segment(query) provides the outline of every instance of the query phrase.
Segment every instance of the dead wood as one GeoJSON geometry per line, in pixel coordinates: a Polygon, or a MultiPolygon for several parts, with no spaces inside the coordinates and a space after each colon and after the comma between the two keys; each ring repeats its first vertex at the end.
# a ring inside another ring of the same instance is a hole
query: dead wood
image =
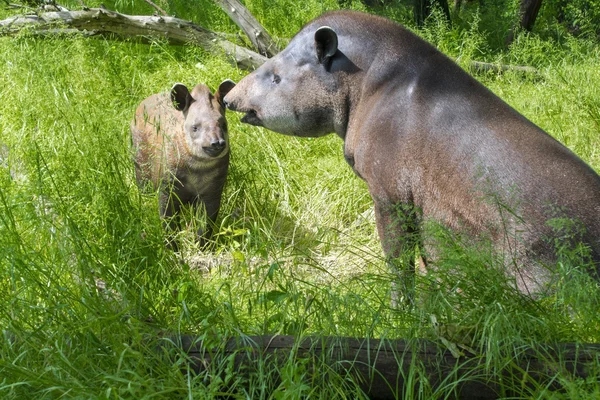
{"type": "Polygon", "coordinates": [[[191,22],[174,17],[162,16],[131,16],[100,8],[79,11],[46,12],[36,15],[17,16],[0,21],[0,36],[15,35],[27,27],[32,34],[40,33],[45,35],[61,33],[62,29],[75,29],[89,35],[97,35],[114,34],[124,37],[157,37],[167,40],[170,44],[183,45],[198,45],[213,54],[224,55],[235,63],[239,68],[253,70],[264,63],[265,57],[242,46],[237,45],[225,39],[216,33],[191,22]]]}
{"type": "Polygon", "coordinates": [[[261,55],[268,57],[272,57],[279,52],[279,49],[267,31],[256,19],[247,8],[242,5],[238,0],[214,0],[214,2],[222,8],[229,16],[244,32],[248,37],[251,42],[261,55]]]}
{"type": "Polygon", "coordinates": [[[146,4],[147,3],[157,10],[161,15],[165,16],[169,15],[163,9],[156,4],[150,0],[145,0],[146,4]]]}
{"type": "Polygon", "coordinates": [[[214,372],[213,366],[222,365],[225,360],[233,360],[233,371],[227,371],[245,376],[259,372],[259,361],[265,362],[269,371],[275,371],[285,363],[294,360],[304,363],[314,384],[328,383],[327,371],[350,375],[371,399],[387,399],[402,398],[410,385],[415,385],[414,389],[419,390],[419,385],[426,384],[434,390],[451,387],[449,398],[472,399],[495,399],[499,397],[524,395],[527,388],[543,387],[560,390],[560,375],[567,376],[571,379],[589,377],[593,370],[589,368],[600,351],[600,344],[581,344],[539,345],[540,348],[515,350],[512,361],[505,360],[497,367],[483,354],[462,354],[458,357],[440,343],[421,339],[408,340],[385,340],[362,338],[332,337],[311,337],[300,339],[290,336],[276,335],[272,336],[246,336],[233,338],[219,345],[205,346],[202,341],[192,336],[183,336],[170,339],[167,343],[175,343],[177,348],[184,353],[195,373],[214,372]],[[413,375],[416,371],[421,383],[413,375]],[[514,393],[515,388],[523,393],[514,393]]]}
{"type": "Polygon", "coordinates": [[[504,64],[499,64],[489,63],[477,61],[471,61],[469,66],[472,71],[479,72],[495,72],[497,73],[507,71],[514,71],[537,75],[539,72],[536,68],[529,66],[508,65],[504,64]]]}
{"type": "MultiPolygon", "coordinates": [[[[130,16],[103,8],[96,8],[79,11],[60,11],[12,17],[0,22],[0,36],[15,35],[25,29],[36,35],[47,36],[80,32],[86,36],[94,36],[112,34],[124,37],[162,38],[175,45],[198,45],[213,54],[224,55],[231,60],[240,68],[253,71],[266,61],[267,57],[230,41],[224,35],[216,33],[189,21],[167,16],[130,16]]],[[[269,35],[251,15],[248,10],[235,0],[214,0],[236,17],[242,27],[242,21],[253,21],[243,28],[250,38],[256,39],[255,45],[263,54],[274,55],[278,50],[269,35]]],[[[515,66],[471,61],[470,66],[471,70],[477,72],[493,71],[500,72],[511,70],[534,74],[540,73],[534,68],[527,66],[515,66]]]]}

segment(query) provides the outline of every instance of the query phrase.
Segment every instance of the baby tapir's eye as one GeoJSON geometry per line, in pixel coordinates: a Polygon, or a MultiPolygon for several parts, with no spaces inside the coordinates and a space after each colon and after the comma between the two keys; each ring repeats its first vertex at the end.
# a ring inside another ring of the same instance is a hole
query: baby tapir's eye
{"type": "Polygon", "coordinates": [[[198,125],[194,124],[193,126],[192,124],[192,130],[193,132],[197,132],[199,128],[198,125]]]}
{"type": "Polygon", "coordinates": [[[280,83],[281,79],[281,77],[279,75],[275,74],[273,76],[273,83],[278,84],[280,83]]]}

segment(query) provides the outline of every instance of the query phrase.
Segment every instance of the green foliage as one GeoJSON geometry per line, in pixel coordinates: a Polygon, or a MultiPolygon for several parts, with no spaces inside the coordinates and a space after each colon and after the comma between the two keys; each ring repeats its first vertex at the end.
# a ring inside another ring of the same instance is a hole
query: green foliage
{"type": "Polygon", "coordinates": [[[545,2],[542,15],[554,22],[556,21],[570,32],[578,36],[598,39],[600,32],[600,1],[596,0],[574,0],[570,1],[562,0],[551,0],[545,2]]]}
{"type": "MultiPolygon", "coordinates": [[[[40,39],[24,34],[16,38],[0,38],[0,273],[0,397],[10,399],[35,398],[209,398],[225,396],[252,398],[362,398],[355,382],[341,376],[323,359],[310,360],[295,352],[277,368],[261,363],[257,373],[246,378],[235,372],[231,358],[213,364],[204,373],[185,375],[185,356],[174,344],[157,351],[173,334],[190,333],[218,347],[227,336],[262,334],[324,335],[393,338],[427,337],[463,352],[466,346],[481,355],[482,367],[472,375],[506,370],[516,354],[541,342],[599,342],[598,286],[585,272],[585,249],[566,247],[560,262],[556,292],[535,302],[516,293],[499,269],[499,260],[484,246],[472,247],[461,238],[442,229],[434,232],[444,245],[439,269],[417,279],[423,303],[412,311],[390,308],[390,283],[396,276],[387,268],[375,230],[370,198],[364,183],[353,174],[342,157],[342,142],[336,137],[298,140],[239,123],[239,116],[228,113],[233,161],[211,249],[202,250],[192,241],[196,213],[187,211],[178,254],[166,248],[157,208],[157,194],[141,192],[135,184],[128,127],[137,104],[148,95],[169,89],[174,82],[205,83],[214,89],[224,78],[241,79],[244,73],[192,46],[171,47],[160,41],[145,44],[68,36],[58,39],[40,39]]],[[[419,33],[466,67],[471,59],[536,66],[541,73],[535,77],[513,72],[477,76],[492,90],[600,170],[600,94],[599,46],[595,40],[583,37],[520,35],[507,52],[494,44],[501,35],[488,12],[506,3],[490,2],[487,10],[470,3],[463,11],[462,22],[450,28],[434,16],[419,33]]],[[[304,22],[326,10],[340,7],[336,1],[311,1],[300,3],[247,1],[248,8],[284,43],[304,22]]],[[[239,31],[219,8],[209,2],[156,1],[163,9],[218,31],[239,31]]],[[[522,389],[524,397],[595,397],[600,391],[597,380],[579,380],[558,372],[544,382],[556,380],[565,386],[565,393],[555,393],[525,380],[505,383],[507,391],[522,389]]],[[[416,362],[407,378],[406,397],[446,398],[457,383],[450,374],[446,386],[436,390],[423,380],[423,371],[416,362]]],[[[105,5],[127,13],[148,14],[154,10],[142,1],[114,1],[105,5]]],[[[401,21],[410,16],[405,8],[388,4],[373,10],[401,21]]],[[[349,8],[368,9],[354,1],[349,8]]],[[[557,228],[567,228],[563,221],[555,220],[557,228]]],[[[64,3],[77,9],[78,1],[64,3]]]]}

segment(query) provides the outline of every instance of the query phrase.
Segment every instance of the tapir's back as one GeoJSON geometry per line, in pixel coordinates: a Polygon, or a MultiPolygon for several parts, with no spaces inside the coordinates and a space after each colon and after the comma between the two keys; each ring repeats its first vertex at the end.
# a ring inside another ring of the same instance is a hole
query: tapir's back
{"type": "MultiPolygon", "coordinates": [[[[431,181],[414,184],[408,193],[406,187],[398,188],[397,201],[424,199],[418,206],[445,218],[470,214],[467,210],[457,209],[472,201],[473,196],[489,195],[488,202],[499,201],[495,206],[481,205],[481,213],[489,213],[487,224],[485,215],[472,215],[482,230],[489,228],[489,224],[505,217],[490,209],[505,207],[509,228],[515,236],[515,242],[523,241],[525,252],[535,251],[542,260],[552,261],[555,254],[555,238],[571,234],[589,246],[594,260],[600,265],[600,178],[594,170],[567,148],[516,111],[435,48],[404,28],[386,19],[366,14],[343,11],[328,13],[311,22],[308,31],[319,25],[332,26],[338,34],[339,49],[366,74],[361,81],[361,97],[350,123],[346,146],[347,151],[353,140],[371,156],[364,177],[370,187],[386,187],[386,197],[395,191],[388,187],[390,182],[408,182],[415,176],[431,181]],[[432,193],[417,193],[425,187],[440,187],[439,196],[456,196],[442,201],[432,193]],[[390,160],[376,168],[371,159],[378,158],[390,160]],[[414,171],[430,171],[428,177],[414,171]]],[[[461,225],[461,221],[448,221],[454,226],[461,225]]]]}
{"type": "Polygon", "coordinates": [[[172,101],[167,93],[160,93],[151,96],[142,101],[136,110],[135,116],[131,124],[132,141],[135,154],[136,175],[139,182],[150,181],[157,187],[164,175],[167,159],[176,156],[179,137],[183,132],[184,119],[182,113],[177,111],[173,108],[172,101]]]}

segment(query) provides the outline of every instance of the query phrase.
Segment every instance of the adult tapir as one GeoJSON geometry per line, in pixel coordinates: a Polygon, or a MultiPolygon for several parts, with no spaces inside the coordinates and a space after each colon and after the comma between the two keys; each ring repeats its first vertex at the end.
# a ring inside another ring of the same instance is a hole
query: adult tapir
{"type": "MultiPolygon", "coordinates": [[[[324,14],[305,25],[284,50],[242,80],[223,98],[228,108],[245,113],[241,121],[288,135],[316,137],[335,132],[344,140],[344,156],[357,175],[365,180],[374,202],[378,231],[386,255],[391,258],[412,250],[425,222],[435,221],[475,239],[486,236],[498,250],[509,255],[506,270],[516,286],[525,293],[542,293],[553,280],[552,262],[556,263],[555,239],[560,235],[571,235],[588,246],[596,276],[600,268],[600,176],[569,150],[504,102],[435,48],[403,27],[385,18],[352,11],[337,11],[324,14]]],[[[433,242],[424,239],[425,254],[436,254],[433,242]]],[[[406,277],[415,271],[412,265],[406,277]]]]}

